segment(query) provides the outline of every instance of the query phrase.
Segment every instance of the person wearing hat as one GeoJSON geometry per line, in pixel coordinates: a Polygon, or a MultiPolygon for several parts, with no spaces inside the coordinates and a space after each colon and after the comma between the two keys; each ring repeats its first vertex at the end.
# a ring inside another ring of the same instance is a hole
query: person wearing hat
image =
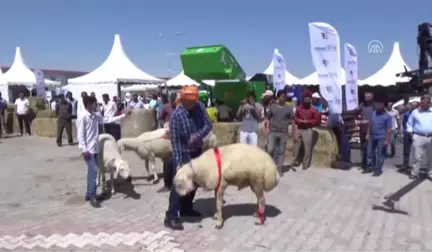
{"type": "MultiPolygon", "coordinates": [[[[179,167],[190,162],[194,158],[198,157],[202,152],[203,139],[210,134],[213,125],[207,115],[205,107],[198,100],[199,96],[197,87],[193,86],[186,86],[181,89],[180,96],[180,103],[173,113],[170,122],[170,139],[172,147],[173,159],[174,167],[172,176],[175,177],[176,172],[179,167]]],[[[164,223],[165,226],[174,230],[183,230],[183,226],[180,221],[179,217],[185,217],[189,216],[198,217],[201,215],[193,209],[193,202],[195,194],[195,190],[188,195],[181,197],[172,186],[169,198],[169,204],[164,223]]]]}
{"type": "Polygon", "coordinates": [[[311,102],[311,98],[312,94],[306,90],[303,95],[303,103],[298,106],[296,110],[294,120],[297,127],[293,127],[294,149],[293,147],[294,161],[292,165],[294,167],[299,166],[301,161],[302,163],[303,169],[307,169],[310,167],[312,154],[313,144],[313,133],[312,128],[320,123],[320,115],[318,111],[312,106],[311,102]],[[299,155],[301,152],[301,148],[303,148],[303,156],[302,161],[299,155]]]}
{"type": "Polygon", "coordinates": [[[322,113],[323,111],[323,106],[320,101],[321,98],[319,94],[317,93],[319,92],[316,92],[312,94],[312,104],[319,113],[322,113]]]}
{"type": "Polygon", "coordinates": [[[421,98],[421,99],[419,108],[413,110],[408,119],[406,128],[406,132],[410,135],[412,140],[413,156],[412,169],[410,179],[416,179],[419,177],[422,160],[427,160],[428,167],[427,168],[428,176],[431,177],[432,175],[431,169],[432,161],[432,115],[431,100],[430,96],[426,95],[421,98]]]}
{"type": "Polygon", "coordinates": [[[268,112],[270,107],[273,102],[274,98],[274,94],[271,90],[266,90],[262,95],[261,94],[262,104],[264,108],[262,112],[263,112],[263,117],[267,117],[268,112]]]}
{"type": "Polygon", "coordinates": [[[375,103],[375,111],[373,112],[366,138],[368,141],[367,158],[368,156],[368,169],[363,173],[373,172],[373,176],[380,176],[383,172],[382,170],[385,159],[387,156],[387,146],[389,145],[391,137],[392,120],[390,115],[386,112],[385,108],[385,104],[384,100],[380,100],[375,103]]]}

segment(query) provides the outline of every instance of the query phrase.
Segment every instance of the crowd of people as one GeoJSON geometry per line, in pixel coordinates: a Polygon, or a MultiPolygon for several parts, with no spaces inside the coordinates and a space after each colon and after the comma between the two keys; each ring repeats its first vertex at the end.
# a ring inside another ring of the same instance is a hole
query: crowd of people
{"type": "MultiPolygon", "coordinates": [[[[76,118],[78,146],[88,167],[86,200],[94,207],[100,207],[100,201],[96,194],[97,156],[99,151],[97,143],[98,135],[102,132],[110,134],[118,140],[121,136],[118,121],[129,114],[131,109],[146,108],[156,109],[157,126],[161,127],[168,122],[173,153],[172,159],[164,163],[164,186],[160,191],[170,191],[169,206],[166,213],[165,226],[174,229],[183,229],[179,216],[200,216],[193,208],[194,192],[185,197],[180,197],[173,188],[172,181],[178,167],[201,154],[203,140],[212,129],[212,122],[223,122],[240,121],[240,134],[239,141],[246,144],[258,146],[259,128],[260,123],[264,122],[265,128],[266,150],[273,159],[279,170],[281,177],[287,142],[290,137],[294,143],[293,151],[294,157],[290,166],[306,169],[310,168],[313,149],[313,128],[317,126],[326,126],[335,133],[339,148],[339,160],[351,167],[351,147],[347,133],[347,127],[342,114],[334,113],[328,109],[318,93],[304,91],[299,103],[284,90],[280,90],[275,93],[270,90],[263,92],[260,103],[253,92],[248,93],[236,112],[219,100],[206,107],[199,101],[198,88],[191,86],[181,88],[180,93],[164,94],[152,94],[149,100],[134,93],[129,102],[104,94],[101,102],[97,101],[95,94],[83,92],[80,99],[75,99],[71,93],[57,95],[51,104],[51,109],[57,114],[57,144],[62,147],[62,132],[66,131],[69,144],[73,144],[72,131],[72,120],[76,118]]],[[[374,99],[374,93],[366,92],[363,103],[354,111],[345,112],[358,116],[359,135],[361,144],[362,162],[361,167],[364,174],[371,173],[375,176],[381,176],[385,159],[395,155],[395,142],[398,136],[403,136],[403,166],[399,169],[411,171],[410,179],[419,178],[422,165],[426,160],[429,174],[432,157],[432,120],[431,97],[422,96],[420,103],[413,102],[398,110],[393,108],[393,104],[382,100],[374,99]]],[[[14,104],[21,133],[31,133],[28,118],[29,103],[22,93],[14,104]]],[[[7,106],[0,93],[0,108],[2,131],[4,131],[4,112],[7,106]]]]}

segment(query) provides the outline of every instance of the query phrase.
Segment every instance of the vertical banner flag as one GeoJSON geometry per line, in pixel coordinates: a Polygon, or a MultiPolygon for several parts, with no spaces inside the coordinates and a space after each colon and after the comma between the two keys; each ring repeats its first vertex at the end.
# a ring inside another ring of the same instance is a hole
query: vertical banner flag
{"type": "Polygon", "coordinates": [[[309,30],[311,47],[312,59],[319,81],[319,89],[322,96],[328,102],[330,110],[334,113],[342,113],[342,90],[341,86],[342,82],[341,71],[340,42],[338,33],[334,27],[325,23],[316,22],[312,23],[309,23],[309,30]]]}
{"type": "Polygon", "coordinates": [[[344,54],[344,67],[346,75],[345,86],[346,103],[346,107],[348,111],[356,109],[358,106],[358,65],[357,54],[355,48],[350,44],[345,44],[344,49],[345,47],[344,54]]]}
{"type": "Polygon", "coordinates": [[[284,57],[280,54],[278,49],[274,49],[273,60],[273,85],[275,90],[283,90],[286,84],[285,79],[285,72],[286,70],[284,57]]]}
{"type": "Polygon", "coordinates": [[[45,89],[45,81],[43,72],[40,70],[34,70],[34,72],[36,80],[36,86],[37,96],[40,97],[45,97],[46,94],[45,89]]]}

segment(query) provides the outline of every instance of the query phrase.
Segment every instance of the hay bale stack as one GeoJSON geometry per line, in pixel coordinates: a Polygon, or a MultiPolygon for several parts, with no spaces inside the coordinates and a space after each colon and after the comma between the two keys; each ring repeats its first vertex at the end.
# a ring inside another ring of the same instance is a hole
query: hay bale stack
{"type": "Polygon", "coordinates": [[[156,111],[153,109],[133,109],[131,115],[121,120],[121,137],[136,137],[142,133],[154,130],[157,128],[156,115],[156,111]]]}
{"type": "Polygon", "coordinates": [[[230,144],[237,142],[238,142],[239,136],[239,131],[240,123],[236,122],[231,123],[229,122],[219,122],[213,124],[213,132],[216,136],[217,138],[217,142],[219,146],[230,144]]]}
{"type": "MultiPolygon", "coordinates": [[[[55,138],[56,138],[57,134],[57,119],[55,118],[42,118],[36,117],[33,121],[31,125],[31,129],[34,135],[42,137],[55,138]]],[[[74,138],[75,140],[76,138],[76,127],[75,120],[73,120],[72,125],[72,134],[74,138]]],[[[63,133],[63,138],[67,137],[65,130],[63,133]]]]}
{"type": "MultiPolygon", "coordinates": [[[[333,132],[327,128],[323,128],[319,127],[313,129],[314,135],[314,147],[313,149],[311,165],[315,167],[324,168],[330,168],[332,162],[336,160],[338,153],[338,146],[336,138],[333,132]]],[[[289,138],[286,145],[284,164],[291,164],[294,158],[293,155],[293,151],[294,143],[292,138],[289,138]]],[[[302,153],[299,154],[302,155],[302,153]]]]}
{"type": "Polygon", "coordinates": [[[46,110],[46,100],[44,98],[38,97],[28,97],[30,108],[34,110],[35,112],[35,113],[40,110],[46,110]]]}
{"type": "Polygon", "coordinates": [[[55,112],[56,111],[48,110],[39,110],[36,115],[36,118],[57,118],[57,116],[55,112]]]}

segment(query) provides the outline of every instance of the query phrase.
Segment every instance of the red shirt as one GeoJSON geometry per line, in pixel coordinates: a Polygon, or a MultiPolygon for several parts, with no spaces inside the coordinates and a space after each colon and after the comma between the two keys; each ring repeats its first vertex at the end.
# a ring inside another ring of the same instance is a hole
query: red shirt
{"type": "Polygon", "coordinates": [[[318,111],[312,106],[308,108],[304,107],[301,103],[296,109],[295,117],[294,119],[299,129],[306,129],[311,128],[319,124],[320,120],[320,115],[318,111]]]}

